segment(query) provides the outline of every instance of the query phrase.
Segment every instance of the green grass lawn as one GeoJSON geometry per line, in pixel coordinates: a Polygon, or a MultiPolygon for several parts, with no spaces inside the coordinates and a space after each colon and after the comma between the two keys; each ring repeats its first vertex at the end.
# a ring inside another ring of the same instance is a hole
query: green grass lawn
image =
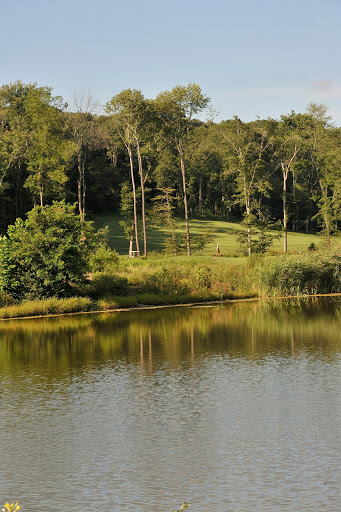
{"type": "MultiPolygon", "coordinates": [[[[239,246],[235,236],[237,230],[241,229],[240,224],[236,223],[218,220],[208,220],[196,219],[190,221],[190,231],[193,235],[200,234],[207,231],[212,233],[213,241],[208,244],[202,252],[202,255],[210,256],[215,254],[217,244],[219,244],[221,255],[234,253],[239,250],[239,246]]],[[[121,255],[128,255],[128,241],[125,237],[123,227],[119,225],[120,217],[116,216],[105,216],[94,218],[94,225],[96,229],[109,225],[109,245],[121,255]]],[[[317,246],[323,243],[323,238],[317,235],[288,232],[288,252],[306,250],[312,242],[317,246]]],[[[164,248],[164,243],[165,235],[162,228],[147,229],[148,251],[162,251],[164,248]]],[[[283,237],[275,241],[271,249],[279,252],[283,251],[283,237]]],[[[177,230],[185,232],[185,222],[180,220],[177,223],[177,230]]],[[[143,250],[143,239],[141,235],[140,242],[140,249],[143,250]]]]}

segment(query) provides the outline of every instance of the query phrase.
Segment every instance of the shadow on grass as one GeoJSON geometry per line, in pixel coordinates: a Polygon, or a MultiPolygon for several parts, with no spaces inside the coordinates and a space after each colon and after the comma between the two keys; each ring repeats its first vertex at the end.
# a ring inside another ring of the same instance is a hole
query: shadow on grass
{"type": "MultiPolygon", "coordinates": [[[[123,226],[120,225],[120,221],[123,220],[122,217],[114,216],[102,216],[100,217],[95,217],[91,219],[93,221],[95,229],[105,228],[105,226],[109,226],[109,234],[108,241],[111,248],[116,250],[121,255],[128,255],[129,249],[129,241],[125,234],[123,226]]],[[[165,235],[162,228],[153,227],[153,228],[147,226],[147,231],[148,251],[162,251],[165,247],[165,235]]],[[[139,238],[140,249],[143,253],[143,235],[141,234],[139,238]]]]}
{"type": "MultiPolygon", "coordinates": [[[[190,221],[190,230],[193,235],[197,235],[207,231],[212,234],[213,240],[206,246],[202,252],[203,255],[214,255],[216,250],[216,246],[219,242],[221,253],[228,252],[239,251],[239,245],[235,237],[237,231],[247,228],[236,222],[219,220],[194,219],[190,221]]],[[[94,223],[96,229],[109,225],[109,244],[111,248],[116,250],[122,256],[128,255],[129,243],[125,235],[123,227],[119,223],[122,217],[117,216],[107,216],[95,217],[91,219],[94,223]]],[[[288,235],[288,251],[306,250],[311,243],[320,244],[323,239],[315,235],[289,232],[288,235]]],[[[166,237],[162,227],[156,228],[147,228],[148,250],[158,252],[164,250],[166,237]]],[[[182,219],[177,219],[176,224],[176,231],[185,233],[185,221],[182,219]]],[[[282,250],[283,244],[282,240],[275,240],[272,249],[278,251],[282,250]]],[[[140,249],[143,250],[143,238],[141,235],[140,240],[140,249]]]]}

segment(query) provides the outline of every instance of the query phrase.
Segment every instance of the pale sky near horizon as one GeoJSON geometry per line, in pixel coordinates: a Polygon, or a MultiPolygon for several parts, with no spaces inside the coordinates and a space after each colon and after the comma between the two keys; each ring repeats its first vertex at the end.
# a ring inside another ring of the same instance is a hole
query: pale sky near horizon
{"type": "Polygon", "coordinates": [[[60,95],[71,104],[74,91],[91,91],[101,104],[105,104],[111,97],[126,88],[139,89],[148,98],[154,98],[160,91],[168,90],[178,84],[199,83],[204,93],[211,97],[213,107],[220,112],[218,119],[227,119],[237,115],[246,121],[270,117],[277,118],[292,111],[303,112],[309,102],[325,103],[336,125],[341,127],[341,69],[340,65],[341,31],[341,0],[174,0],[166,2],[151,0],[41,0],[21,0],[11,3],[7,0],[0,0],[2,46],[0,54],[0,85],[18,80],[52,87],[54,95],[60,95]]]}

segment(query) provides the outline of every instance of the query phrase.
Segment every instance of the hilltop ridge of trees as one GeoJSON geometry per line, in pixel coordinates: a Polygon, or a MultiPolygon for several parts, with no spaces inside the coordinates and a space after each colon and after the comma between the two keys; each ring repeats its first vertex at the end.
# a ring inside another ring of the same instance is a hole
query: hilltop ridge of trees
{"type": "Polygon", "coordinates": [[[190,216],[206,215],[242,221],[246,227],[247,245],[251,254],[251,240],[254,235],[277,223],[283,233],[283,250],[287,250],[286,234],[288,229],[296,231],[324,231],[328,241],[331,234],[338,231],[341,217],[341,129],[334,126],[324,105],[310,104],[304,113],[289,112],[278,119],[267,119],[244,122],[238,117],[216,123],[209,111],[210,99],[201,90],[199,85],[193,83],[162,92],[154,99],[146,99],[141,91],[126,89],[108,100],[103,116],[96,114],[96,106],[91,96],[78,95],[72,112],[60,96],[54,96],[50,87],[18,82],[0,86],[0,232],[5,233],[8,226],[35,206],[51,205],[55,201],[77,202],[80,217],[83,221],[87,214],[121,213],[130,247],[147,254],[148,248],[146,218],[152,214],[171,228],[173,215],[184,216],[186,223],[185,243],[187,254],[191,254],[190,216]]]}

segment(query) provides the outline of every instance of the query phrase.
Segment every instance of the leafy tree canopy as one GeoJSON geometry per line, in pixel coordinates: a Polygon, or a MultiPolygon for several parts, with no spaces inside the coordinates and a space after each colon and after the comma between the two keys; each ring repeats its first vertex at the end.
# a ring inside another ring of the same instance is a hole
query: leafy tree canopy
{"type": "Polygon", "coordinates": [[[75,212],[75,206],[62,202],[55,202],[50,206],[36,207],[29,212],[25,221],[17,219],[16,223],[8,228],[7,235],[0,238],[0,289],[15,298],[60,297],[67,296],[70,290],[70,285],[83,280],[87,265],[89,254],[96,243],[96,236],[89,222],[81,223],[75,212]]]}

